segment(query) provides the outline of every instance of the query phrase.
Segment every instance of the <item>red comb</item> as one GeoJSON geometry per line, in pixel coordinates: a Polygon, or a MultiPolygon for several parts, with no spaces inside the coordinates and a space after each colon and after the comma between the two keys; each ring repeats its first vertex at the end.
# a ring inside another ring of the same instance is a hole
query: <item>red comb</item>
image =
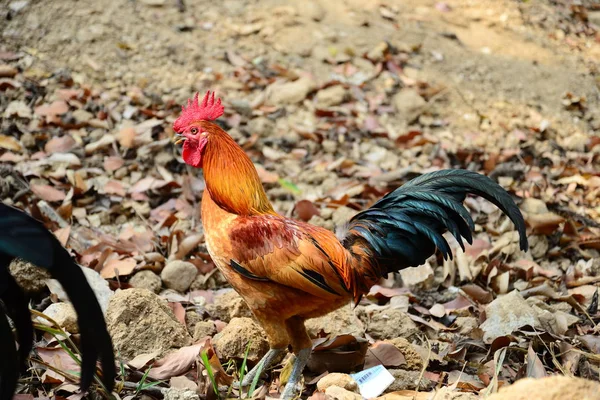
{"type": "Polygon", "coordinates": [[[188,99],[187,104],[187,108],[182,105],[182,112],[173,125],[174,130],[177,132],[181,132],[190,124],[196,121],[203,120],[214,120],[223,115],[224,109],[219,98],[215,99],[215,92],[207,91],[200,104],[199,101],[199,95],[197,92],[193,99],[188,99]]]}

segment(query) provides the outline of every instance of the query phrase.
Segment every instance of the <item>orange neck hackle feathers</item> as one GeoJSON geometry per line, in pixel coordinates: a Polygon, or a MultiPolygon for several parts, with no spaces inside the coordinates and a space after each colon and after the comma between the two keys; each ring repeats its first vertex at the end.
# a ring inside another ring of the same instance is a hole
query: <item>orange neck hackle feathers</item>
{"type": "Polygon", "coordinates": [[[186,140],[187,144],[200,140],[202,144],[198,146],[194,145],[189,148],[197,148],[198,155],[188,155],[192,160],[201,159],[201,163],[191,163],[184,157],[185,161],[189,164],[203,169],[208,193],[214,202],[223,209],[231,213],[245,216],[275,213],[268,199],[256,170],[252,162],[241,147],[224,130],[210,121],[222,116],[224,109],[219,98],[215,99],[214,93],[208,91],[200,104],[197,93],[193,100],[188,100],[187,108],[182,107],[182,113],[174,124],[175,131],[179,133],[189,132],[190,127],[199,128],[198,140],[192,134],[186,140]]]}

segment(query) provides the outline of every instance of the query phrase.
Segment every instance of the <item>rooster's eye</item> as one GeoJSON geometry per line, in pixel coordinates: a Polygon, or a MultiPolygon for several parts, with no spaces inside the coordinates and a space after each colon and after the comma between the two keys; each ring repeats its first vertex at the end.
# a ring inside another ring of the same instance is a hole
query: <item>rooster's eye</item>
{"type": "Polygon", "coordinates": [[[196,135],[198,133],[198,129],[196,128],[192,128],[191,131],[192,134],[196,135]]]}

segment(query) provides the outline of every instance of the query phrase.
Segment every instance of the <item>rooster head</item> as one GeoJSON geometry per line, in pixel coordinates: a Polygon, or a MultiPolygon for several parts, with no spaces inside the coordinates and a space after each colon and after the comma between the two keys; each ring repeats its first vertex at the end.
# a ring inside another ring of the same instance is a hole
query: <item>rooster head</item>
{"type": "Polygon", "coordinates": [[[199,95],[197,92],[193,99],[188,99],[187,107],[183,106],[181,114],[174,123],[173,127],[177,135],[176,144],[183,142],[183,146],[182,155],[185,162],[190,165],[196,167],[202,167],[202,154],[209,138],[209,133],[205,128],[207,122],[215,120],[223,114],[224,108],[219,98],[215,98],[214,92],[207,91],[201,102],[199,102],[199,95]]]}

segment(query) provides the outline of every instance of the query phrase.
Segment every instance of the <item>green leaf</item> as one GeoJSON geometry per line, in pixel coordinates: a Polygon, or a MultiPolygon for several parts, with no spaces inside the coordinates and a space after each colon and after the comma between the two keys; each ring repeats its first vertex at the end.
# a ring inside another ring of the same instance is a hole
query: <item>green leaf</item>
{"type": "Polygon", "coordinates": [[[298,195],[301,194],[301,190],[293,183],[285,179],[279,177],[278,182],[281,187],[289,191],[294,194],[298,195]]]}

